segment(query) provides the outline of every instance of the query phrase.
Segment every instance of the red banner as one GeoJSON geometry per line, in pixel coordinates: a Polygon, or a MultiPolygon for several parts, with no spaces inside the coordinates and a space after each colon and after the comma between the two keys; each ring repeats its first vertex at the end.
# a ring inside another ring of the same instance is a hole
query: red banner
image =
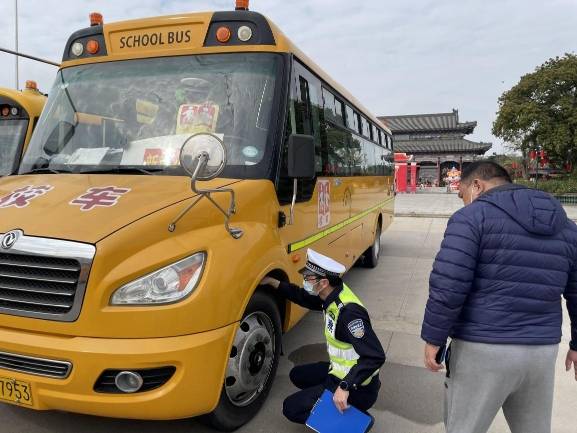
{"type": "Polygon", "coordinates": [[[395,163],[395,174],[396,192],[403,193],[407,192],[407,163],[395,163]]]}
{"type": "Polygon", "coordinates": [[[410,172],[410,192],[416,193],[417,179],[417,163],[413,162],[411,163],[410,172]]]}

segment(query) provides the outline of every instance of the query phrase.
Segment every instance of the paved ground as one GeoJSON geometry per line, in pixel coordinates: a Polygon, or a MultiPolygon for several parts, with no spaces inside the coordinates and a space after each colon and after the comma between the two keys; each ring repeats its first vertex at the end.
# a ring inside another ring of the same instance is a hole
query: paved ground
{"type": "MultiPolygon", "coordinates": [[[[443,375],[430,373],[422,367],[423,343],[418,336],[427,294],[428,276],[445,228],[447,220],[442,218],[397,218],[392,226],[382,237],[383,253],[379,267],[372,270],[354,267],[346,276],[347,283],[356,290],[369,308],[374,326],[387,352],[388,360],[381,373],[382,387],[380,397],[372,411],[377,420],[374,433],[443,433],[442,421],[443,375]]],[[[179,433],[189,432],[204,433],[210,431],[192,420],[172,422],[141,422],[106,419],[53,412],[39,413],[8,405],[0,405],[0,433],[158,433],[162,432],[179,433]]],[[[263,409],[251,423],[238,431],[242,433],[289,433],[306,432],[304,428],[288,423],[281,415],[282,399],[295,390],[289,382],[288,373],[294,365],[323,359],[325,355],[321,314],[311,313],[284,338],[284,354],[272,392],[263,409]]],[[[577,384],[563,369],[566,340],[559,357],[553,431],[557,433],[575,433],[575,396],[577,384]]],[[[509,431],[501,414],[491,428],[490,433],[505,433],[509,431]]],[[[567,325],[564,335],[569,335],[567,325]]]]}
{"type": "MultiPolygon", "coordinates": [[[[416,194],[398,194],[395,203],[395,215],[400,216],[431,217],[448,217],[463,206],[462,200],[459,199],[456,193],[446,194],[448,193],[418,193],[416,194]]],[[[564,206],[565,210],[569,218],[577,222],[577,206],[564,206]]]]}
{"type": "Polygon", "coordinates": [[[418,194],[397,194],[395,201],[395,214],[399,216],[443,217],[448,217],[463,206],[462,202],[455,193],[422,193],[418,194]]]}

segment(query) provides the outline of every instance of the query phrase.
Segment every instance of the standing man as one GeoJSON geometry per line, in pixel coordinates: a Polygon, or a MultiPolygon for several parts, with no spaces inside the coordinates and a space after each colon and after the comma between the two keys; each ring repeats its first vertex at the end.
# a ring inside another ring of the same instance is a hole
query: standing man
{"type": "Polygon", "coordinates": [[[445,386],[445,424],[448,433],[485,433],[501,407],[512,433],[550,433],[556,359],[561,338],[562,312],[562,295],[566,298],[572,326],[572,338],[566,358],[567,371],[574,367],[577,381],[577,227],[567,216],[559,202],[546,193],[512,184],[508,174],[500,165],[486,161],[471,163],[464,171],[458,193],[466,206],[456,212],[449,221],[441,248],[436,258],[430,278],[430,291],[421,335],[425,342],[425,365],[432,371],[438,371],[443,367],[434,360],[439,348],[452,336],[445,386]]]}
{"type": "Polygon", "coordinates": [[[325,318],[325,334],[330,362],[321,362],[299,366],[292,369],[290,375],[291,382],[302,390],[286,398],[283,405],[283,413],[292,422],[304,424],[317,400],[326,388],[334,393],[334,403],[341,413],[348,408],[349,403],[361,411],[366,411],[376,402],[380,385],[378,373],[385,360],[385,353],[371,325],[368,313],[359,299],[341,280],[341,276],[346,270],[345,266],[328,257],[309,249],[307,253],[307,263],[302,270],[304,290],[295,285],[268,277],[262,280],[261,285],[269,285],[277,289],[287,299],[310,310],[323,311],[325,318]]]}

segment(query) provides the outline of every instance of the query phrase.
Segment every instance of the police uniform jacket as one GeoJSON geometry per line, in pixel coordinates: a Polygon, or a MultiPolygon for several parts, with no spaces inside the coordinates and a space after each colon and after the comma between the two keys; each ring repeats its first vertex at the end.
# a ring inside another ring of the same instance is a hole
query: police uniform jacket
{"type": "MultiPolygon", "coordinates": [[[[342,307],[336,324],[335,339],[352,345],[359,356],[357,363],[349,372],[343,380],[347,382],[352,390],[357,388],[384,364],[386,357],[382,346],[373,329],[366,309],[359,305],[350,303],[342,307]],[[359,332],[360,323],[364,332],[359,332]]],[[[342,290],[342,286],[336,288],[324,302],[320,297],[308,294],[305,290],[296,285],[285,282],[279,282],[279,292],[289,300],[305,308],[316,311],[324,311],[336,300],[342,290]]]]}

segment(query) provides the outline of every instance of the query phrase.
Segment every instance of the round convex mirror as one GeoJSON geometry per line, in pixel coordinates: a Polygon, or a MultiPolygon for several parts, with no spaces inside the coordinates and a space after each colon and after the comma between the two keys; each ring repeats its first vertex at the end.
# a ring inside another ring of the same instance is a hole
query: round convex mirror
{"type": "Polygon", "coordinates": [[[184,143],[180,152],[180,163],[187,173],[193,176],[196,170],[198,162],[202,160],[201,156],[204,155],[208,158],[206,164],[201,168],[196,177],[197,180],[210,180],[219,176],[223,170],[226,164],[226,149],[221,139],[214,134],[206,133],[197,133],[188,138],[184,143]]]}

